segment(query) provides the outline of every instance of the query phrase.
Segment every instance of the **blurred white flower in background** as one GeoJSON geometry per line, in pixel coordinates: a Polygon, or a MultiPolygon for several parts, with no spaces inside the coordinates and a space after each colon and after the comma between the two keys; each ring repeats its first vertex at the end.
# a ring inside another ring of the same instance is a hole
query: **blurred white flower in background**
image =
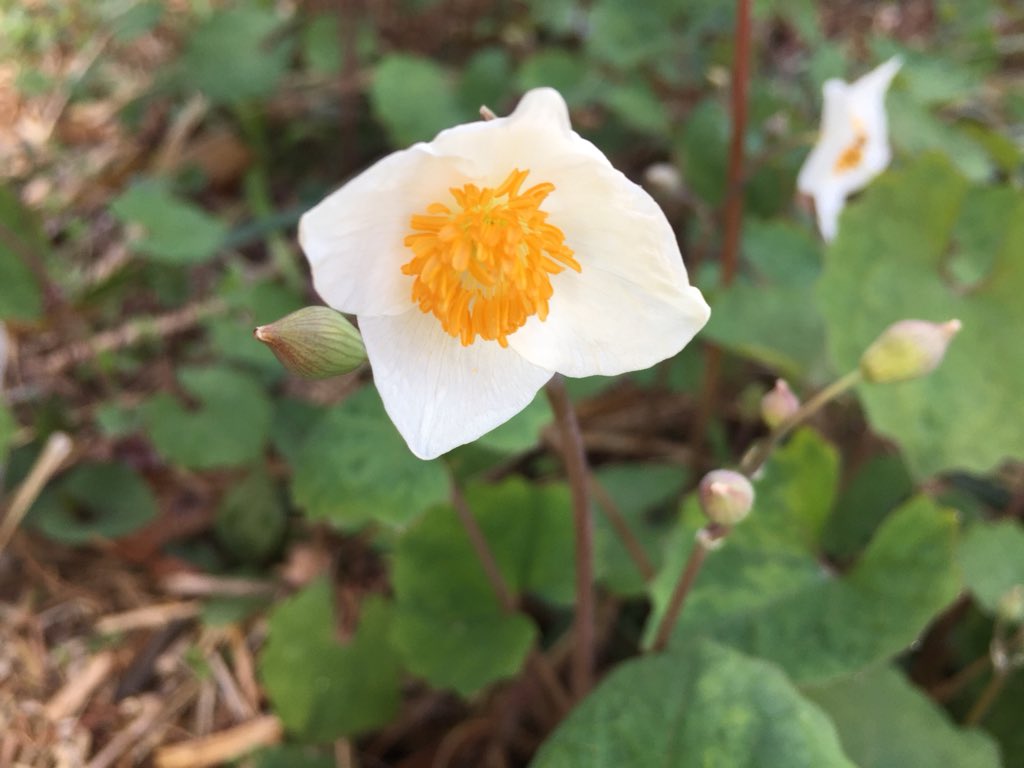
{"type": "Polygon", "coordinates": [[[522,410],[555,372],[574,377],[615,374],[646,368],[679,352],[706,322],[710,311],[699,290],[690,285],[673,230],[653,198],[612,166],[600,150],[571,130],[567,106],[556,90],[542,88],[527,92],[511,116],[462,125],[384,158],[324,200],[301,219],[299,239],[311,265],[316,291],[336,310],[357,315],[374,379],[388,413],[416,456],[430,459],[488,432],[522,410]]]}
{"type": "Polygon", "coordinates": [[[819,229],[825,241],[831,241],[837,233],[839,216],[849,195],[863,188],[887,167],[891,159],[885,99],[888,88],[901,66],[900,58],[894,57],[854,82],[848,83],[838,79],[829,79],[823,86],[824,101],[821,131],[817,143],[802,166],[798,179],[798,191],[813,197],[819,229]]]}

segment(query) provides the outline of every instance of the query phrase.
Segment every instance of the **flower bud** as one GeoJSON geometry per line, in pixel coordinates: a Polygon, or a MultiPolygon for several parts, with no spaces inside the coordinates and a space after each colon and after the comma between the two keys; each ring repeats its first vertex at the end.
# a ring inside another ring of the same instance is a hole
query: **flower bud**
{"type": "Polygon", "coordinates": [[[778,379],[774,388],[765,394],[761,400],[761,412],[762,418],[766,425],[773,429],[793,416],[800,408],[800,399],[793,393],[785,379],[778,379]]]}
{"type": "Polygon", "coordinates": [[[743,475],[735,471],[718,469],[711,471],[701,480],[698,490],[699,499],[703,512],[712,523],[731,527],[743,521],[748,515],[753,505],[755,494],[750,481],[743,475]]]}
{"type": "Polygon", "coordinates": [[[291,372],[307,378],[325,378],[352,372],[366,360],[365,350],[358,330],[341,314],[327,307],[311,306],[298,310],[271,324],[258,327],[253,331],[256,338],[267,345],[285,368],[291,372]]]}
{"type": "Polygon", "coordinates": [[[1000,618],[1008,623],[1015,624],[1024,623],[1024,585],[1019,584],[1012,587],[999,598],[997,609],[1000,618]]]}
{"type": "Polygon", "coordinates": [[[898,382],[924,376],[932,372],[942,361],[951,340],[961,328],[960,321],[954,319],[941,324],[920,320],[904,320],[895,323],[885,330],[868,348],[861,357],[860,370],[867,381],[882,383],[898,382]]]}

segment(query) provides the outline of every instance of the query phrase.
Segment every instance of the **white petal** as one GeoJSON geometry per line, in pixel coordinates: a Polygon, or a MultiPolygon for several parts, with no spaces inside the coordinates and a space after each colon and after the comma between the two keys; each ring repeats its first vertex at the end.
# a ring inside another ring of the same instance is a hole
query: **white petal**
{"type": "Polygon", "coordinates": [[[579,273],[568,270],[552,277],[554,292],[546,321],[535,317],[508,338],[510,345],[532,363],[570,376],[609,375],[646,368],[677,353],[707,321],[710,311],[699,290],[689,285],[675,235],[659,206],[644,190],[613,169],[580,162],[574,166],[554,169],[551,178],[557,187],[549,199],[550,222],[561,229],[583,270],[579,273]]]}
{"type": "Polygon", "coordinates": [[[567,106],[559,93],[550,87],[530,90],[521,100],[515,111],[509,116],[462,125],[443,131],[429,144],[436,153],[460,157],[471,164],[478,184],[495,187],[514,169],[531,170],[527,184],[548,180],[541,170],[550,166],[585,160],[610,168],[610,162],[598,148],[571,130],[567,106]]]}
{"type": "Polygon", "coordinates": [[[815,209],[819,230],[824,240],[829,243],[834,239],[838,231],[839,217],[845,205],[846,195],[844,190],[834,184],[818,188],[814,197],[815,203],[815,209]]]}
{"type": "Polygon", "coordinates": [[[303,216],[299,226],[299,241],[311,265],[314,287],[327,304],[340,311],[357,314],[400,314],[412,307],[411,293],[412,278],[401,273],[401,267],[412,255],[402,242],[409,231],[412,214],[424,212],[429,203],[449,199],[448,188],[465,183],[464,163],[457,158],[441,157],[426,144],[419,144],[387,156],[350,181],[303,216]]]}
{"type": "Polygon", "coordinates": [[[436,318],[417,309],[402,315],[360,318],[360,327],[377,387],[389,415],[415,455],[424,459],[434,458],[458,446],[472,441],[508,420],[531,402],[539,389],[550,379],[552,372],[529,363],[510,348],[502,348],[498,343],[479,340],[466,347],[444,332],[436,318]]]}

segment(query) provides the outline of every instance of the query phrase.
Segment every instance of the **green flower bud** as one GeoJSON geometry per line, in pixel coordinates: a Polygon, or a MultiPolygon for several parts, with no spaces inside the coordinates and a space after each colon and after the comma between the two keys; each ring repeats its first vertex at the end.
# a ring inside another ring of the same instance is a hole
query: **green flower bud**
{"type": "Polygon", "coordinates": [[[880,383],[898,382],[924,376],[936,369],[943,359],[950,342],[961,328],[961,322],[955,319],[941,324],[920,320],[905,320],[894,323],[877,338],[864,353],[860,362],[860,369],[866,381],[880,383]]]}
{"type": "Polygon", "coordinates": [[[749,480],[743,475],[735,471],[718,469],[710,472],[701,480],[698,489],[698,495],[703,512],[712,523],[731,527],[743,521],[751,510],[755,497],[754,490],[749,480]]]}
{"type": "Polygon", "coordinates": [[[255,328],[254,334],[257,339],[267,345],[285,368],[291,372],[307,378],[325,378],[352,372],[366,361],[365,349],[359,332],[343,315],[328,307],[310,306],[299,310],[273,323],[255,328]]]}
{"type": "Polygon", "coordinates": [[[761,412],[762,418],[766,425],[773,429],[796,414],[800,406],[800,400],[792,391],[786,381],[778,378],[774,388],[765,394],[761,400],[761,412]]]}

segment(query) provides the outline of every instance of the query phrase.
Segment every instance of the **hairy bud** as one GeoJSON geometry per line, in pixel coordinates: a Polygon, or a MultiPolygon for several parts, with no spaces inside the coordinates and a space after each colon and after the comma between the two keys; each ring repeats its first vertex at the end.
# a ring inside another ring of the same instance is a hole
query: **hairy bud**
{"type": "Polygon", "coordinates": [[[267,345],[285,368],[291,372],[307,378],[324,378],[344,374],[353,371],[366,361],[366,354],[359,331],[341,314],[327,307],[312,306],[301,309],[273,323],[255,328],[254,334],[257,339],[267,345]]]}
{"type": "Polygon", "coordinates": [[[944,358],[950,342],[962,327],[960,321],[954,319],[941,324],[920,320],[904,320],[895,323],[885,330],[865,351],[860,362],[860,368],[865,380],[880,383],[898,382],[925,376],[937,368],[944,358]]]}
{"type": "Polygon", "coordinates": [[[743,475],[735,471],[718,469],[710,472],[701,480],[698,489],[699,500],[703,511],[712,523],[731,527],[743,521],[749,514],[755,498],[754,490],[749,480],[743,475]]]}
{"type": "Polygon", "coordinates": [[[765,394],[761,400],[761,412],[762,418],[766,425],[773,429],[796,414],[800,406],[800,400],[792,391],[786,381],[778,378],[774,388],[765,394]]]}

